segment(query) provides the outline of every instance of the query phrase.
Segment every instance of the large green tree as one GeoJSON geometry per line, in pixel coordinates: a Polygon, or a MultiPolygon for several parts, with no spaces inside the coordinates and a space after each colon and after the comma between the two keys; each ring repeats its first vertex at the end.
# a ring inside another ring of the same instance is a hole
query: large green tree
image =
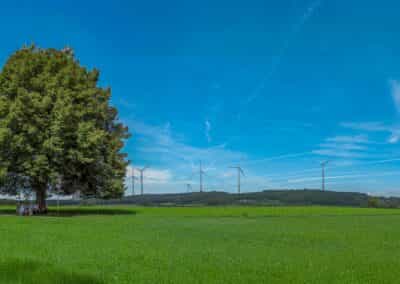
{"type": "Polygon", "coordinates": [[[15,194],[20,190],[28,190],[35,193],[38,207],[42,211],[46,211],[46,195],[52,191],[61,194],[71,194],[79,191],[82,195],[93,196],[100,198],[112,198],[123,196],[125,171],[127,165],[126,154],[121,152],[124,145],[124,140],[128,138],[128,129],[118,119],[116,109],[110,105],[111,89],[98,87],[99,70],[89,70],[79,64],[71,49],[67,48],[62,50],[37,48],[33,45],[16,51],[7,61],[0,74],[0,193],[15,194]]]}

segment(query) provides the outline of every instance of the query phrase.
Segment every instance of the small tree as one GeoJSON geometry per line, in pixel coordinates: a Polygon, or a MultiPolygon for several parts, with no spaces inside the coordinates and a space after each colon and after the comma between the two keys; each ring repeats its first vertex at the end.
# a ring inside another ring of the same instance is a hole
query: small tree
{"type": "Polygon", "coordinates": [[[10,57],[0,73],[0,193],[16,194],[19,189],[28,189],[35,193],[38,207],[41,212],[46,212],[46,195],[49,190],[63,194],[71,194],[79,191],[84,195],[95,195],[100,198],[120,197],[124,191],[123,181],[127,164],[126,155],[121,152],[125,141],[129,136],[127,127],[118,121],[117,110],[110,105],[111,90],[98,87],[99,70],[89,71],[76,60],[71,49],[42,49],[32,46],[22,48],[10,57]]]}
{"type": "Polygon", "coordinates": [[[375,197],[369,197],[368,200],[368,207],[373,208],[378,208],[379,206],[379,199],[375,197]]]}

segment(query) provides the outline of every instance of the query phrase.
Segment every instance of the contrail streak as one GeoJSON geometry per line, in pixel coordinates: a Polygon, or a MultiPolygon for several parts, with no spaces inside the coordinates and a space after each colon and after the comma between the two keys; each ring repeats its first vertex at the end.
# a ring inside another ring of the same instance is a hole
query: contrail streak
{"type": "Polygon", "coordinates": [[[327,167],[327,168],[332,169],[344,167],[353,167],[367,165],[371,165],[380,164],[389,163],[393,162],[400,161],[400,158],[392,158],[394,159],[389,159],[374,161],[361,163],[350,165],[335,166],[331,167],[327,167]]]}
{"type": "MultiPolygon", "coordinates": [[[[322,0],[316,0],[311,3],[303,14],[298,22],[294,24],[291,31],[289,36],[287,37],[278,53],[278,55],[273,62],[270,69],[266,74],[260,83],[255,89],[251,95],[244,101],[243,105],[247,105],[256,99],[260,95],[260,91],[265,88],[266,83],[275,72],[281,63],[282,59],[289,48],[292,41],[295,36],[299,33],[301,29],[306,23],[313,15],[320,6],[322,4],[322,0]]],[[[240,118],[240,112],[238,116],[240,118]]]]}
{"type": "MultiPolygon", "coordinates": [[[[347,168],[351,167],[355,167],[367,165],[376,165],[395,162],[400,160],[400,158],[392,158],[394,159],[389,159],[374,161],[348,165],[328,166],[326,168],[327,170],[343,168],[347,167],[347,168]]],[[[278,175],[270,175],[269,177],[273,179],[270,180],[276,181],[285,180],[293,178],[301,177],[302,172],[303,173],[307,173],[312,172],[319,171],[322,169],[318,168],[309,168],[311,169],[306,169],[302,171],[293,172],[289,173],[291,175],[284,177],[282,173],[278,176],[281,178],[273,178],[278,175]]]]}
{"type": "MultiPolygon", "coordinates": [[[[324,179],[331,180],[338,179],[357,178],[361,177],[380,176],[385,176],[396,175],[400,174],[400,172],[396,171],[397,172],[390,172],[379,174],[365,174],[347,175],[335,176],[327,177],[324,179]]],[[[320,180],[322,178],[320,177],[313,177],[309,178],[298,179],[292,180],[288,180],[288,183],[298,183],[310,181],[320,180]]]]}
{"type": "Polygon", "coordinates": [[[290,154],[286,154],[272,157],[264,158],[263,159],[241,162],[244,164],[253,164],[263,162],[273,161],[287,159],[303,156],[310,154],[312,154],[312,152],[308,151],[309,152],[305,152],[290,154]]]}

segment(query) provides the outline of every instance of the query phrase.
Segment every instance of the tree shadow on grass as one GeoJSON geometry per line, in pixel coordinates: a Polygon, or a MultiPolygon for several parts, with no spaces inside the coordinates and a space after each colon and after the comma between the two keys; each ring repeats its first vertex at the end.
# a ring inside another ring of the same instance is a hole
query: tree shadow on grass
{"type": "Polygon", "coordinates": [[[44,284],[72,284],[70,283],[79,284],[104,284],[105,282],[93,276],[72,272],[68,272],[60,270],[48,264],[38,262],[30,260],[13,259],[4,262],[0,262],[0,283],[12,283],[35,284],[39,283],[44,284]]]}
{"type": "Polygon", "coordinates": [[[53,208],[49,210],[48,214],[44,216],[57,217],[57,216],[64,217],[84,216],[91,215],[135,215],[138,213],[134,210],[125,209],[119,208],[97,208],[84,207],[80,208],[61,208],[58,212],[58,210],[53,208]]]}
{"type": "Polygon", "coordinates": [[[16,213],[16,208],[0,208],[0,215],[15,215],[16,213]]]}
{"type": "MultiPolygon", "coordinates": [[[[73,217],[78,216],[99,215],[107,215],[111,216],[116,215],[136,215],[138,212],[132,209],[115,208],[83,207],[69,208],[65,208],[61,207],[58,211],[56,208],[50,208],[47,214],[38,216],[47,217],[45,216],[52,217],[73,217]]],[[[0,208],[0,215],[16,215],[16,208],[8,207],[6,208],[0,208]]]]}

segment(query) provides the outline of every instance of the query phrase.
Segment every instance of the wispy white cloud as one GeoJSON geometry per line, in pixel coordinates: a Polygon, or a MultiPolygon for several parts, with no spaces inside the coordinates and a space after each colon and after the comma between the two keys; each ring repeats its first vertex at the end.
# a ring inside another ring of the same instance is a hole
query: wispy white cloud
{"type": "Polygon", "coordinates": [[[313,15],[320,6],[322,2],[322,0],[318,0],[314,1],[308,6],[301,19],[299,23],[298,22],[298,26],[296,29],[296,30],[301,28],[301,26],[305,24],[313,15]]]}
{"type": "Polygon", "coordinates": [[[210,131],[211,133],[211,124],[209,120],[207,120],[209,119],[205,120],[205,135],[208,142],[209,143],[210,143],[212,139],[211,136],[210,131]]]}
{"type": "MultiPolygon", "coordinates": [[[[146,180],[146,183],[153,184],[162,184],[171,182],[173,179],[172,172],[171,174],[170,170],[165,169],[161,169],[149,167],[149,168],[145,170],[143,175],[146,180]]],[[[130,179],[133,175],[136,179],[137,178],[139,173],[138,174],[137,168],[143,168],[143,166],[138,166],[135,168],[128,166],[127,171],[127,173],[126,177],[130,179]]]]}
{"type": "Polygon", "coordinates": [[[399,142],[400,140],[400,127],[397,125],[388,125],[381,122],[345,122],[340,124],[342,127],[355,130],[359,130],[369,132],[378,132],[387,133],[388,135],[386,142],[390,144],[394,144],[399,142]]]}
{"type": "Polygon", "coordinates": [[[389,80],[390,85],[391,89],[391,95],[394,102],[396,108],[399,113],[400,111],[400,81],[394,80],[389,80]]]}
{"type": "Polygon", "coordinates": [[[399,142],[400,138],[400,136],[397,134],[393,134],[389,137],[388,142],[391,144],[397,144],[399,142]]]}
{"type": "Polygon", "coordinates": [[[331,137],[327,138],[326,142],[339,143],[345,143],[349,144],[362,143],[368,143],[370,142],[367,136],[365,135],[356,135],[354,136],[339,136],[331,137]]]}
{"type": "MultiPolygon", "coordinates": [[[[386,143],[393,144],[397,144],[400,140],[400,126],[397,124],[388,124],[375,121],[370,122],[347,122],[341,123],[341,126],[349,129],[365,131],[370,132],[379,132],[386,133],[389,135],[386,139],[386,143]]],[[[400,81],[396,80],[389,80],[390,90],[390,94],[392,98],[395,107],[398,113],[400,113],[400,81]]]]}
{"type": "Polygon", "coordinates": [[[360,158],[365,156],[364,152],[368,150],[368,146],[367,146],[370,142],[367,136],[361,135],[357,135],[353,136],[342,136],[328,137],[325,142],[320,144],[318,149],[313,150],[312,153],[319,155],[326,156],[345,158],[360,158]]]}
{"type": "Polygon", "coordinates": [[[327,149],[333,149],[349,151],[360,151],[367,150],[368,148],[367,146],[358,144],[359,143],[324,143],[320,144],[321,147],[327,149]]]}
{"type": "Polygon", "coordinates": [[[374,121],[372,122],[345,122],[341,123],[342,127],[351,129],[356,130],[361,130],[373,132],[373,131],[377,132],[382,131],[392,131],[393,127],[389,126],[386,125],[381,122],[378,122],[374,121]]]}

